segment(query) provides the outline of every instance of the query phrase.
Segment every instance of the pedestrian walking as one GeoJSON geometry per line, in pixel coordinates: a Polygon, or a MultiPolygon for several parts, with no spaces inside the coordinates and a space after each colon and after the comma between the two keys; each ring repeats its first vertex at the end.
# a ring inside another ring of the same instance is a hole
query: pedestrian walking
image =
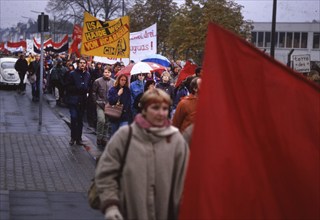
{"type": "Polygon", "coordinates": [[[109,142],[98,163],[95,176],[95,180],[97,191],[100,195],[101,204],[100,208],[104,214],[106,219],[178,219],[179,205],[182,193],[189,152],[187,145],[177,128],[171,126],[168,117],[169,108],[171,103],[171,99],[164,91],[157,89],[151,89],[144,93],[140,101],[142,108],[142,113],[137,115],[134,121],[131,125],[122,127],[116,132],[109,142]],[[128,138],[131,138],[127,150],[126,156],[124,156],[125,148],[128,138]],[[129,136],[130,131],[131,126],[131,136],[129,136]]]}
{"type": "Polygon", "coordinates": [[[114,85],[115,80],[111,78],[111,73],[112,67],[108,66],[104,68],[103,76],[95,80],[93,84],[92,91],[92,97],[96,107],[97,117],[97,124],[96,128],[97,140],[97,146],[101,148],[104,148],[107,142],[107,140],[109,140],[111,136],[111,128],[110,121],[108,117],[104,112],[105,104],[108,102],[107,95],[108,90],[114,85]]]}
{"type": "Polygon", "coordinates": [[[196,112],[196,108],[198,99],[198,95],[199,87],[201,80],[198,76],[191,80],[190,87],[190,94],[182,99],[177,106],[176,110],[173,117],[172,124],[176,127],[182,132],[190,125],[194,123],[195,116],[196,112]]]}
{"type": "Polygon", "coordinates": [[[27,72],[28,68],[28,63],[26,59],[25,58],[24,54],[21,54],[16,62],[14,67],[17,72],[18,72],[20,80],[20,82],[17,89],[19,94],[25,94],[26,86],[25,81],[24,83],[25,76],[27,72]]]}
{"type": "Polygon", "coordinates": [[[145,74],[143,73],[139,73],[141,74],[137,74],[137,76],[138,78],[130,84],[131,98],[131,104],[132,104],[131,108],[133,117],[137,114],[137,112],[133,105],[135,101],[139,94],[141,94],[145,91],[144,90],[145,81],[144,83],[145,74]]]}
{"type": "MultiPolygon", "coordinates": [[[[40,60],[40,56],[38,53],[35,57],[35,60],[30,63],[28,67],[29,76],[29,80],[31,85],[32,91],[32,101],[37,102],[39,101],[40,91],[40,75],[41,69],[40,60]],[[31,77],[34,80],[30,80],[31,77]]],[[[44,69],[43,72],[45,72],[44,69]]]]}
{"type": "Polygon", "coordinates": [[[120,74],[116,79],[114,86],[109,89],[107,97],[110,104],[111,105],[116,105],[117,103],[118,102],[123,105],[123,111],[120,118],[118,119],[114,119],[110,118],[111,124],[111,135],[113,135],[119,128],[120,127],[128,124],[132,121],[131,104],[131,92],[129,86],[128,87],[129,81],[128,76],[124,74],[120,74]]]}
{"type": "Polygon", "coordinates": [[[83,119],[86,106],[87,96],[89,89],[90,74],[87,70],[87,62],[85,58],[80,58],[77,65],[77,68],[68,75],[66,82],[67,98],[66,96],[67,103],[69,107],[71,122],[71,138],[69,144],[72,145],[76,142],[77,145],[83,145],[82,139],[83,119]]]}
{"type": "Polygon", "coordinates": [[[94,68],[90,68],[90,75],[89,94],[87,102],[87,107],[86,112],[88,125],[93,128],[96,128],[97,123],[97,119],[96,104],[93,97],[92,90],[93,84],[95,80],[103,76],[104,69],[102,65],[102,63],[98,62],[95,64],[93,61],[91,64],[93,67],[94,68]]]}
{"type": "Polygon", "coordinates": [[[57,104],[59,105],[63,103],[64,101],[65,88],[64,85],[63,86],[65,76],[68,70],[64,65],[63,67],[63,63],[62,59],[58,58],[56,62],[56,65],[51,69],[50,74],[50,87],[53,92],[55,95],[57,104]],[[58,90],[58,94],[56,94],[56,90],[58,90]]]}

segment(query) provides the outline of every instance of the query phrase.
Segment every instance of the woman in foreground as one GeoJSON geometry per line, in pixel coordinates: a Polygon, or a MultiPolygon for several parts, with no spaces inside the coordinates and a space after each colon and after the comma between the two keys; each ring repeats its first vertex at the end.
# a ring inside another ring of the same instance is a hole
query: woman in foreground
{"type": "Polygon", "coordinates": [[[170,97],[163,91],[159,89],[154,89],[146,91],[140,101],[142,112],[136,116],[134,122],[130,125],[132,129],[132,133],[125,160],[123,157],[129,134],[129,126],[124,126],[120,128],[111,139],[101,157],[97,166],[95,178],[97,189],[100,195],[101,205],[101,210],[105,215],[105,219],[109,220],[114,219],[177,219],[187,163],[189,154],[188,147],[182,136],[177,128],[171,126],[167,116],[171,102],[170,97]],[[123,159],[126,161],[123,166],[122,175],[120,172],[123,159]]]}

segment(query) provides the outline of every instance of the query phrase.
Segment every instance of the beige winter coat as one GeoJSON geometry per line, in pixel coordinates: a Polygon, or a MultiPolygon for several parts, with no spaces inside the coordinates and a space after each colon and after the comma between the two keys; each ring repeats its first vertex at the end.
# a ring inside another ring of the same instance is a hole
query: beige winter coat
{"type": "Polygon", "coordinates": [[[156,136],[139,127],[136,123],[132,123],[132,136],[129,147],[125,164],[123,170],[123,174],[119,186],[116,180],[120,174],[119,169],[124,149],[128,136],[129,130],[128,126],[121,127],[113,136],[109,142],[98,163],[95,176],[97,189],[100,194],[101,203],[101,210],[104,212],[106,208],[112,205],[118,205],[122,214],[125,219],[150,220],[155,219],[159,220],[172,219],[178,219],[178,214],[179,204],[183,188],[185,174],[189,153],[187,145],[179,131],[175,127],[171,126],[161,132],[158,132],[156,136]]]}

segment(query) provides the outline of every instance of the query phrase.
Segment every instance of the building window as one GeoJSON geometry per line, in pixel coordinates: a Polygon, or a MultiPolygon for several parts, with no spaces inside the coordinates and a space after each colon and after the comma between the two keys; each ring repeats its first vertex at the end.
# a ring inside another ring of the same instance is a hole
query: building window
{"type": "Polygon", "coordinates": [[[308,40],[308,33],[306,32],[302,32],[301,35],[301,48],[307,48],[308,40]]]}
{"type": "Polygon", "coordinates": [[[258,42],[257,47],[263,47],[264,37],[264,32],[258,32],[258,42]]]}
{"type": "Polygon", "coordinates": [[[265,38],[264,47],[271,47],[271,33],[269,32],[265,32],[265,38]]]}
{"type": "Polygon", "coordinates": [[[251,40],[252,44],[257,45],[257,41],[256,43],[257,37],[257,32],[252,32],[251,35],[251,40]]]}
{"type": "Polygon", "coordinates": [[[279,32],[279,43],[278,47],[280,48],[284,48],[285,44],[285,32],[279,32]]]}
{"type": "Polygon", "coordinates": [[[294,48],[300,48],[300,32],[294,32],[293,49],[294,48]]]}
{"type": "Polygon", "coordinates": [[[287,32],[286,35],[286,48],[292,48],[293,44],[292,46],[293,40],[293,33],[291,32],[287,32]]]}
{"type": "Polygon", "coordinates": [[[320,32],[317,32],[313,34],[313,49],[319,49],[320,47],[320,32]]]}

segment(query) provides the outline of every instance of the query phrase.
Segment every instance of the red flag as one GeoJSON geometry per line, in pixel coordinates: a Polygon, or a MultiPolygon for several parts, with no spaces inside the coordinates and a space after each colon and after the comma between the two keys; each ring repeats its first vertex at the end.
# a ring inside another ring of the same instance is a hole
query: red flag
{"type": "Polygon", "coordinates": [[[185,189],[181,207],[180,219],[313,219],[320,219],[319,209],[320,205],[320,164],[319,160],[320,146],[320,87],[279,63],[238,37],[214,24],[209,24],[205,50],[204,71],[191,146],[191,156],[185,185],[185,189]]]}
{"type": "Polygon", "coordinates": [[[74,24],[74,28],[72,37],[73,41],[69,49],[69,54],[74,53],[76,53],[77,56],[80,57],[80,52],[78,46],[81,42],[82,36],[82,30],[81,26],[76,24],[75,26],[74,24]]]}
{"type": "Polygon", "coordinates": [[[198,66],[194,64],[189,61],[187,61],[185,65],[181,70],[178,77],[177,81],[175,85],[176,88],[179,87],[179,86],[183,80],[187,78],[187,77],[192,75],[195,74],[195,70],[197,67],[198,66]]]}

